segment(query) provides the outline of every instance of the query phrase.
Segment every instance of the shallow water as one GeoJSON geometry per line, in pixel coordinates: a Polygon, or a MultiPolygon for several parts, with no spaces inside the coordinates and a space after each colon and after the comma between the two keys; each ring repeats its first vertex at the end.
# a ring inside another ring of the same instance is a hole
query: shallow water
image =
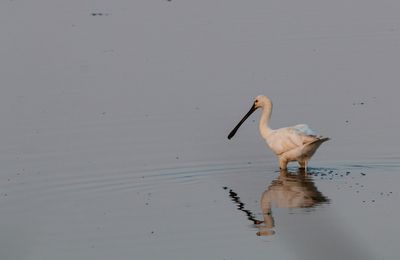
{"type": "Polygon", "coordinates": [[[197,164],[138,171],[103,172],[99,171],[55,176],[51,173],[22,173],[1,182],[2,195],[1,204],[3,213],[1,245],[8,259],[71,258],[93,258],[106,259],[114,256],[123,259],[129,256],[160,259],[216,257],[238,259],[250,257],[258,259],[267,255],[281,259],[387,259],[395,259],[397,255],[397,221],[399,214],[397,203],[400,196],[397,186],[399,165],[387,162],[383,165],[374,163],[353,165],[337,162],[329,162],[337,168],[311,168],[305,177],[294,168],[289,170],[290,178],[282,180],[273,163],[259,162],[216,164],[211,165],[197,164]],[[265,197],[272,189],[270,215],[265,214],[265,197]],[[237,197],[233,201],[232,192],[237,197]]]}
{"type": "Polygon", "coordinates": [[[226,2],[222,1],[78,1],[58,2],[43,0],[33,2],[16,0],[0,2],[0,26],[4,41],[0,47],[0,71],[2,82],[0,101],[0,210],[0,259],[369,259],[398,259],[399,182],[400,158],[398,152],[398,90],[400,59],[399,4],[386,2],[368,3],[361,1],[326,3],[311,1],[226,2]],[[279,173],[275,157],[265,146],[257,131],[258,111],[245,123],[231,141],[225,137],[248,109],[255,95],[268,94],[274,103],[271,126],[275,128],[306,122],[331,140],[321,146],[311,162],[308,174],[304,176],[293,163],[287,173],[279,173]]]}

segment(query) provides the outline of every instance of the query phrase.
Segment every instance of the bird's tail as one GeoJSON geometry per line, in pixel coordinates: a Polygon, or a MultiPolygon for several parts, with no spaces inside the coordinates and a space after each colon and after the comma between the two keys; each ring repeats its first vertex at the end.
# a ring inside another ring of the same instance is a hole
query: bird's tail
{"type": "Polygon", "coordinates": [[[321,137],[317,139],[316,140],[311,142],[307,144],[303,147],[302,152],[303,154],[307,154],[310,158],[312,156],[322,143],[323,143],[331,139],[326,137],[324,138],[321,137]]]}
{"type": "Polygon", "coordinates": [[[311,145],[313,143],[318,143],[322,144],[322,143],[327,141],[331,139],[327,137],[319,137],[318,139],[312,142],[311,141],[311,145]]]}

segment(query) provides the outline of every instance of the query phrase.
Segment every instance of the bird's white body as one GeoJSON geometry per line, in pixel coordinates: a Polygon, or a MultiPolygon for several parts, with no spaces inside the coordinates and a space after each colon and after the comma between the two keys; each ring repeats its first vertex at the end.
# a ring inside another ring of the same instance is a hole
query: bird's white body
{"type": "Polygon", "coordinates": [[[286,169],[289,162],[296,161],[298,162],[301,168],[306,168],[308,162],[321,144],[330,139],[315,135],[315,133],[308,125],[302,124],[273,130],[268,125],[272,111],[272,103],[268,97],[260,95],[256,97],[253,107],[232,132],[228,138],[233,136],[238,128],[251,113],[258,108],[262,108],[262,113],[259,124],[259,130],[262,137],[263,137],[270,148],[277,156],[279,160],[280,169],[286,169]]]}

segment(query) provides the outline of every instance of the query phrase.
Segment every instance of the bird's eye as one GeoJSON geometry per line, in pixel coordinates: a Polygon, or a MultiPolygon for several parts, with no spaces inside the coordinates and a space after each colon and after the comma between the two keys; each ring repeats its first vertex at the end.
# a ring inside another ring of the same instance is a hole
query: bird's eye
{"type": "Polygon", "coordinates": [[[255,100],[255,103],[259,102],[257,101],[259,100],[255,100]]]}

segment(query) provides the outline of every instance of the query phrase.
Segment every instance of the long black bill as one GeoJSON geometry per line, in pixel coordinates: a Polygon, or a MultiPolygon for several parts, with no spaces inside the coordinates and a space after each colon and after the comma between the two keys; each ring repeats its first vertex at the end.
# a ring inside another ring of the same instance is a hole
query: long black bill
{"type": "Polygon", "coordinates": [[[248,117],[257,109],[254,103],[251,108],[247,113],[235,127],[229,134],[228,137],[228,139],[231,139],[236,133],[239,128],[248,117]]]}

